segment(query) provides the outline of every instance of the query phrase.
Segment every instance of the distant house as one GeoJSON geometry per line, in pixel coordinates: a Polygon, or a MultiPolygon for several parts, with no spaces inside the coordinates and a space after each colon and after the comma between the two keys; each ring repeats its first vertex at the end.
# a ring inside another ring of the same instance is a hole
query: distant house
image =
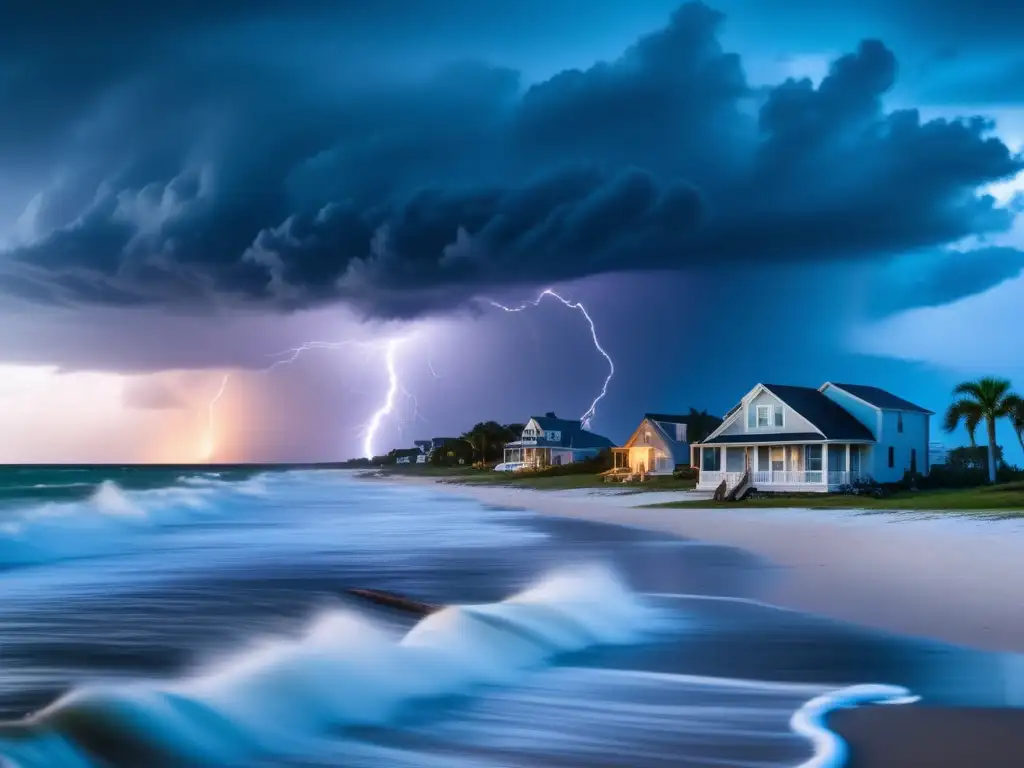
{"type": "Polygon", "coordinates": [[[716,426],[722,421],[713,417],[658,414],[645,414],[641,423],[624,445],[612,449],[615,467],[629,468],[633,473],[648,474],[671,474],[677,467],[689,464],[691,460],[689,434],[693,418],[710,419],[716,426]]]}
{"type": "Polygon", "coordinates": [[[419,448],[412,448],[410,449],[398,449],[394,452],[396,463],[402,465],[414,463],[419,456],[422,455],[419,448]]]}
{"type": "Polygon", "coordinates": [[[435,437],[428,440],[419,440],[413,441],[417,451],[410,459],[410,462],[422,464],[427,463],[433,454],[448,444],[454,442],[463,442],[461,438],[449,437],[435,437]]]}
{"type": "Polygon", "coordinates": [[[927,475],[930,465],[930,417],[932,412],[874,386],[826,383],[818,389],[787,385],[757,384],[726,416],[723,424],[703,441],[691,446],[692,460],[700,453],[699,490],[714,490],[724,479],[730,488],[738,483],[749,468],[753,486],[761,490],[826,492],[861,478],[888,483],[900,480],[908,470],[927,475]]]}
{"type": "Polygon", "coordinates": [[[428,440],[416,440],[413,445],[418,449],[419,453],[411,461],[418,464],[424,464],[427,462],[431,448],[432,441],[428,440]]]}
{"type": "Polygon", "coordinates": [[[519,440],[505,444],[504,461],[498,468],[504,470],[526,468],[542,468],[547,466],[568,464],[594,457],[603,450],[615,447],[612,440],[583,429],[579,420],[567,420],[558,418],[553,411],[543,416],[531,417],[525,425],[519,440]]]}

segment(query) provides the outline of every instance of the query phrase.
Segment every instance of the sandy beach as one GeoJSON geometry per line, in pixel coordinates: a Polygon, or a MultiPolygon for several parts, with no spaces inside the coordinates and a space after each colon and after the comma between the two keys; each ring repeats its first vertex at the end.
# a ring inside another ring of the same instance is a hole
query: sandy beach
{"type": "Polygon", "coordinates": [[[399,482],[424,483],[446,493],[469,495],[484,503],[525,508],[541,514],[638,527],[696,540],[742,548],[769,561],[779,570],[757,597],[765,602],[905,635],[923,637],[984,650],[1024,652],[1024,592],[1018,583],[1024,557],[1024,520],[986,520],[943,513],[891,513],[793,509],[694,509],[644,508],[651,504],[695,497],[689,492],[626,493],[600,490],[548,491],[438,482],[425,478],[400,478],[399,482]]]}
{"type": "MultiPolygon", "coordinates": [[[[549,491],[442,483],[424,478],[403,478],[399,481],[428,484],[445,493],[468,495],[486,504],[526,508],[541,514],[635,527],[743,549],[767,560],[777,568],[777,578],[767,580],[757,598],[764,602],[887,631],[991,651],[1024,652],[1024,591],[1018,586],[1024,555],[1024,520],[987,520],[943,513],[890,513],[795,509],[700,509],[644,508],[655,503],[700,498],[691,492],[626,493],[600,490],[549,491]]],[[[865,707],[835,712],[828,723],[850,746],[849,768],[966,768],[1009,768],[1020,765],[1024,747],[1024,663],[1006,662],[1007,703],[1018,710],[927,706],[865,707]]]]}

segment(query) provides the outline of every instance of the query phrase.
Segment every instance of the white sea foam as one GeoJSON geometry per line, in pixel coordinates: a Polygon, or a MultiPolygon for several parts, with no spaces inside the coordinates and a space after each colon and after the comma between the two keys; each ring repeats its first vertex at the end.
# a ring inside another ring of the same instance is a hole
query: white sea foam
{"type": "Polygon", "coordinates": [[[814,756],[797,768],[841,768],[846,764],[848,750],[844,741],[825,726],[825,718],[829,713],[839,709],[866,704],[884,704],[891,705],[911,703],[919,699],[906,688],[888,685],[866,684],[851,686],[823,694],[805,703],[792,717],[790,723],[792,730],[810,741],[814,750],[814,756]]]}
{"type": "Polygon", "coordinates": [[[191,488],[165,488],[127,492],[111,480],[102,482],[88,500],[69,502],[51,502],[4,510],[4,521],[0,526],[0,568],[123,552],[132,538],[163,525],[176,523],[192,518],[197,511],[209,508],[208,496],[213,490],[202,491],[191,488]]]}
{"type": "Polygon", "coordinates": [[[145,681],[79,689],[39,713],[32,721],[75,741],[89,738],[87,731],[105,727],[126,745],[143,743],[166,754],[172,764],[229,765],[257,754],[293,754],[302,750],[306,740],[337,726],[387,724],[415,701],[471,692],[476,686],[510,684],[562,654],[593,646],[625,644],[637,641],[657,626],[658,613],[626,588],[612,572],[598,565],[555,572],[532,588],[497,604],[447,607],[427,617],[402,637],[357,614],[336,610],[320,616],[301,637],[269,640],[185,679],[163,682],[145,681]]]}

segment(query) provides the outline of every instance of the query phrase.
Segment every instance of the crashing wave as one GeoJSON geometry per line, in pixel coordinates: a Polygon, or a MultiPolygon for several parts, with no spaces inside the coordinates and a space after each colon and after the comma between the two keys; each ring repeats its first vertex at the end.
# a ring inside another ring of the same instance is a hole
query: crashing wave
{"type": "MultiPolygon", "coordinates": [[[[589,566],[556,572],[529,589],[496,604],[449,606],[423,619],[402,637],[355,613],[335,610],[319,617],[299,639],[273,639],[187,678],[163,682],[146,681],[79,688],[9,731],[37,734],[37,738],[15,740],[1,750],[25,768],[35,765],[22,755],[29,746],[37,749],[43,736],[66,754],[87,754],[112,765],[192,766],[233,765],[259,755],[299,754],[308,739],[336,727],[382,725],[393,721],[418,700],[464,694],[478,686],[511,684],[527,671],[564,654],[596,646],[635,643],[655,626],[658,614],[624,586],[613,572],[603,567],[589,566]]],[[[68,764],[55,759],[50,765],[61,768],[68,764]]]]}

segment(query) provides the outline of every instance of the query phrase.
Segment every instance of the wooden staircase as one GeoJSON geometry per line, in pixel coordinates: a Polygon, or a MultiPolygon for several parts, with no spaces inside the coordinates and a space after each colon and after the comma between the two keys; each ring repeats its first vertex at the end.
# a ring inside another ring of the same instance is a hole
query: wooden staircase
{"type": "Polygon", "coordinates": [[[736,485],[725,494],[725,500],[731,502],[743,500],[752,489],[752,474],[750,468],[748,467],[736,485]]]}

